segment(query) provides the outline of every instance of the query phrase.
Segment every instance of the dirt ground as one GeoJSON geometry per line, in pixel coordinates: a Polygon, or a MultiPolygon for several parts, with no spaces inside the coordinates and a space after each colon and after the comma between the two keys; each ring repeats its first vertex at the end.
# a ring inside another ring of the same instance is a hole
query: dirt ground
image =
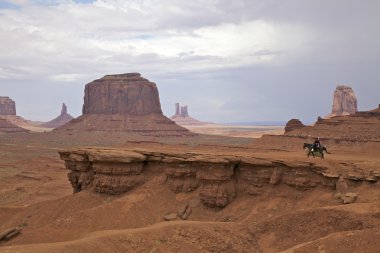
{"type": "Polygon", "coordinates": [[[86,191],[74,194],[63,161],[59,159],[58,150],[82,146],[115,147],[136,147],[166,151],[182,149],[217,154],[231,153],[265,159],[280,159],[316,163],[341,173],[357,175],[371,171],[380,171],[380,142],[354,143],[338,143],[330,139],[324,142],[330,153],[325,159],[306,157],[302,144],[313,140],[283,136],[265,136],[260,139],[199,135],[191,137],[153,137],[114,132],[108,134],[92,132],[84,133],[52,133],[0,134],[0,234],[10,228],[18,226],[22,227],[22,233],[8,241],[0,241],[0,252],[259,252],[325,252],[380,252],[380,182],[367,183],[353,179],[349,186],[359,195],[355,203],[343,205],[335,196],[335,189],[320,187],[302,191],[286,185],[264,186],[260,189],[260,194],[238,195],[232,203],[223,209],[208,208],[195,201],[198,191],[174,194],[165,185],[165,176],[159,175],[135,190],[121,195],[113,196],[86,191]],[[193,202],[191,217],[186,221],[163,221],[163,216],[193,202]]]}

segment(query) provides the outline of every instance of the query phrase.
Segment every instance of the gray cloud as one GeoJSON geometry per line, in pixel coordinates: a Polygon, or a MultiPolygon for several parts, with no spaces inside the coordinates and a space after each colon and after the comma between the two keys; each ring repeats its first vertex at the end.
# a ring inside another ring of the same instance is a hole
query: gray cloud
{"type": "Polygon", "coordinates": [[[149,0],[48,1],[32,1],[14,0],[9,2],[19,8],[0,8],[0,51],[0,95],[8,95],[16,100],[19,114],[30,119],[49,120],[57,114],[61,102],[67,102],[73,114],[80,115],[84,84],[109,73],[139,72],[158,84],[165,114],[171,115],[175,101],[189,104],[190,113],[203,120],[223,122],[234,121],[285,120],[296,117],[312,122],[317,116],[329,113],[334,87],[342,82],[352,85],[358,96],[360,109],[370,109],[379,103],[380,77],[376,68],[379,64],[380,54],[379,1],[335,0],[307,1],[295,0],[277,1],[241,0],[237,1],[215,0],[176,1],[172,0],[157,1],[149,0]],[[46,104],[53,106],[47,110],[46,104]]]}

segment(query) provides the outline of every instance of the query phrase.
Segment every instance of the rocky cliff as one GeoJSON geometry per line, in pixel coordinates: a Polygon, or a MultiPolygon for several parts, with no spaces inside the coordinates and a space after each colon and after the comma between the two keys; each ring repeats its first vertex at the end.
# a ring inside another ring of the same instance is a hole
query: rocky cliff
{"type": "Polygon", "coordinates": [[[284,184],[303,191],[317,187],[326,187],[335,191],[344,180],[355,180],[372,182],[380,180],[380,171],[371,171],[366,174],[362,172],[358,174],[353,173],[339,176],[335,169],[326,167],[308,160],[304,161],[266,159],[245,155],[237,155],[232,152],[224,154],[202,153],[183,150],[162,152],[157,150],[135,149],[80,148],[71,150],[61,151],[60,156],[65,162],[66,168],[71,171],[67,174],[75,192],[89,189],[98,193],[113,194],[119,194],[127,192],[147,182],[155,175],[165,174],[167,187],[175,193],[188,193],[196,191],[200,200],[205,206],[223,208],[233,201],[238,194],[257,195],[267,186],[273,187],[277,185],[284,184]]]}
{"type": "Polygon", "coordinates": [[[52,128],[56,128],[65,124],[72,120],[74,118],[69,114],[67,112],[67,107],[63,102],[62,106],[61,113],[59,116],[52,120],[41,125],[43,127],[52,128]]]}
{"type": "Polygon", "coordinates": [[[304,127],[305,125],[298,119],[292,119],[288,121],[285,127],[285,134],[296,129],[299,129],[304,127]]]}
{"type": "Polygon", "coordinates": [[[57,131],[116,131],[137,132],[145,135],[164,136],[171,135],[178,136],[191,134],[188,130],[177,125],[162,114],[157,85],[144,78],[138,73],[126,73],[128,74],[107,75],[90,83],[86,84],[85,89],[83,111],[83,115],[58,128],[57,131]]]}
{"type": "Polygon", "coordinates": [[[16,115],[16,111],[15,102],[11,99],[8,97],[0,97],[0,115],[16,115]]]}
{"type": "Polygon", "coordinates": [[[333,99],[332,112],[326,117],[331,118],[329,117],[348,115],[356,113],[358,111],[357,106],[357,100],[354,92],[352,88],[348,86],[342,85],[341,86],[337,86],[337,87],[334,93],[333,99]]]}
{"type": "Polygon", "coordinates": [[[143,77],[138,73],[126,73],[128,74],[108,75],[100,79],[94,81],[85,85],[85,92],[83,110],[83,114],[116,114],[137,115],[162,114],[158,91],[155,83],[153,83],[143,77]]]}

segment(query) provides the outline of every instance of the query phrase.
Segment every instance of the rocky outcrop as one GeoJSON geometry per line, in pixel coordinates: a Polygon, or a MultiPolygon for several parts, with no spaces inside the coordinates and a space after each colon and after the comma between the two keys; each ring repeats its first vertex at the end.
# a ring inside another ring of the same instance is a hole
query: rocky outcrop
{"type": "Polygon", "coordinates": [[[348,86],[342,85],[341,86],[337,86],[337,87],[334,93],[333,99],[332,112],[326,117],[328,118],[336,116],[340,116],[353,114],[357,112],[358,111],[357,106],[357,100],[354,92],[352,88],[348,86]]]}
{"type": "Polygon", "coordinates": [[[16,115],[16,109],[15,102],[11,99],[8,97],[0,97],[0,115],[16,115]]]}
{"type": "Polygon", "coordinates": [[[284,133],[285,135],[306,138],[318,136],[326,140],[365,142],[368,141],[380,141],[380,108],[368,111],[361,111],[351,115],[342,116],[338,116],[326,119],[319,118],[317,122],[312,126],[307,126],[284,133]]]}
{"type": "Polygon", "coordinates": [[[4,118],[1,118],[0,116],[0,132],[11,133],[29,132],[29,130],[22,128],[16,125],[4,118]]]}
{"type": "Polygon", "coordinates": [[[56,129],[58,131],[120,131],[133,132],[146,135],[163,136],[172,136],[193,135],[188,130],[177,125],[162,114],[158,91],[155,82],[154,84],[137,73],[126,73],[128,74],[108,75],[87,84],[86,83],[85,90],[83,110],[83,115],[56,129]]]}
{"type": "Polygon", "coordinates": [[[126,73],[128,74],[108,75],[85,85],[85,90],[83,112],[84,115],[89,114],[116,114],[137,115],[162,114],[158,91],[155,83],[153,83],[143,77],[138,73],[126,73]]]}
{"type": "Polygon", "coordinates": [[[263,187],[275,187],[279,185],[287,185],[296,189],[303,191],[318,187],[326,187],[335,192],[339,180],[348,180],[376,182],[380,179],[380,172],[357,176],[353,179],[352,175],[342,176],[332,172],[327,168],[307,160],[305,162],[299,161],[272,160],[247,156],[239,156],[232,153],[220,154],[208,154],[189,151],[163,152],[157,150],[135,149],[114,149],[85,148],[63,151],[59,152],[69,172],[68,176],[75,192],[87,189],[100,193],[117,194],[128,192],[150,180],[156,175],[165,174],[167,187],[175,193],[188,193],[196,191],[201,202],[206,206],[210,207],[223,208],[233,201],[238,194],[257,195],[262,191],[263,187]]]}
{"type": "Polygon", "coordinates": [[[61,114],[56,118],[52,120],[41,125],[41,126],[49,128],[56,128],[65,124],[72,120],[74,118],[69,114],[67,112],[67,106],[63,103],[62,105],[61,114]]]}
{"type": "Polygon", "coordinates": [[[179,125],[186,127],[186,126],[199,125],[204,125],[208,123],[202,122],[189,116],[188,110],[188,106],[186,105],[182,106],[181,107],[179,103],[176,103],[175,106],[175,114],[170,118],[179,125]]]}
{"type": "Polygon", "coordinates": [[[305,125],[298,119],[292,119],[288,121],[285,127],[285,134],[293,130],[303,128],[305,125]]]}

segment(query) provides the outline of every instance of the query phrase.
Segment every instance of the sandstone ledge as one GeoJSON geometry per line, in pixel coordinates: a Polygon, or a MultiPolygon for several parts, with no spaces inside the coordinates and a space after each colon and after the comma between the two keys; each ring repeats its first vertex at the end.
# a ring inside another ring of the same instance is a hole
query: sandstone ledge
{"type": "MultiPolygon", "coordinates": [[[[226,207],[239,194],[257,195],[262,187],[274,187],[280,184],[284,184],[302,191],[318,187],[326,187],[334,191],[339,178],[339,175],[322,166],[309,161],[290,161],[267,159],[251,156],[242,156],[230,154],[215,154],[199,153],[191,151],[165,152],[137,148],[133,149],[93,148],[79,148],[59,152],[61,159],[65,161],[66,168],[70,170],[68,177],[74,189],[74,193],[82,190],[89,189],[99,193],[110,194],[119,194],[127,192],[150,180],[154,175],[165,174],[167,184],[170,190],[176,193],[198,191],[200,199],[204,205],[211,207],[226,207]]],[[[350,176],[340,177],[340,180],[358,180],[372,182],[376,182],[380,177],[371,175],[350,176]]]]}

